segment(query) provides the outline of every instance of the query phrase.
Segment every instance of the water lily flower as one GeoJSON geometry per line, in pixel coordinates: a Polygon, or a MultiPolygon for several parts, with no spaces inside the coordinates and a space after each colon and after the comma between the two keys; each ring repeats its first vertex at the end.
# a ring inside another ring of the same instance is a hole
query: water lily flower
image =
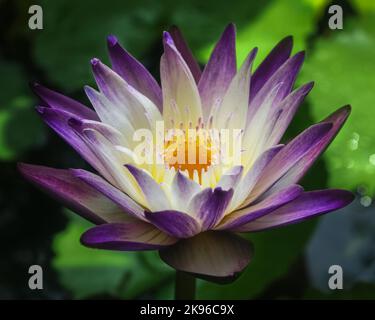
{"type": "Polygon", "coordinates": [[[160,85],[140,62],[123,49],[114,35],[107,38],[112,70],[96,58],[91,60],[92,69],[99,90],[86,86],[85,91],[94,109],[38,84],[32,87],[42,102],[36,109],[44,121],[88,162],[95,172],[78,169],[58,169],[28,164],[19,164],[20,171],[27,179],[59,200],[66,206],[96,225],[82,234],[81,243],[87,247],[123,251],[158,250],[163,261],[178,270],[210,279],[230,278],[240,273],[248,264],[252,256],[251,245],[238,233],[255,232],[291,224],[347,206],[354,199],[351,192],[336,189],[305,191],[298,183],[301,178],[337,134],[350,113],[350,106],[344,106],[320,122],[308,128],[284,145],[280,141],[299,106],[313,86],[312,82],[294,89],[294,83],[304,59],[303,51],[291,56],[292,38],[288,37],[280,41],[253,73],[252,67],[257,50],[252,50],[238,69],[236,64],[235,27],[231,23],[223,33],[203,70],[193,56],[179,30],[175,28],[163,35],[164,52],[160,64],[160,85]],[[210,139],[199,141],[198,145],[209,151],[204,163],[183,164],[172,162],[169,155],[163,154],[164,163],[137,163],[136,143],[132,137],[138,128],[153,130],[157,121],[164,121],[166,129],[197,130],[204,128],[240,130],[241,142],[240,163],[212,164],[215,151],[210,139]]]}

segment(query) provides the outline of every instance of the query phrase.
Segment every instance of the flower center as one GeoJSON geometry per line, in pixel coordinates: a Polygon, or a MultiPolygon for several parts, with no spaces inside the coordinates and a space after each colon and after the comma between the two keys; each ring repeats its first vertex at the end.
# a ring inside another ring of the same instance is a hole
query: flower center
{"type": "Polygon", "coordinates": [[[167,135],[164,147],[164,162],[171,168],[182,171],[187,171],[190,179],[194,179],[195,175],[198,175],[199,180],[201,183],[202,176],[202,172],[207,170],[212,165],[215,153],[215,149],[213,145],[211,136],[207,131],[198,129],[191,129],[187,130],[173,130],[171,134],[167,135]]]}

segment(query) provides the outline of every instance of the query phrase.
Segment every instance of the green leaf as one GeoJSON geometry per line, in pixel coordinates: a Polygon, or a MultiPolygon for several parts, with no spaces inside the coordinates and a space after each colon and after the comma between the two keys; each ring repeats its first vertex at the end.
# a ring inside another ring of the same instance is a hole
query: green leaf
{"type": "Polygon", "coordinates": [[[131,299],[146,295],[149,290],[156,292],[161,289],[171,281],[171,270],[161,262],[156,252],[122,252],[103,250],[97,250],[84,247],[79,242],[80,235],[91,226],[88,222],[72,214],[69,214],[70,220],[68,227],[62,232],[57,235],[54,240],[53,247],[56,255],[53,261],[53,265],[58,272],[60,281],[67,289],[71,291],[74,298],[79,299],[92,296],[110,295],[119,298],[131,299]]]}
{"type": "Polygon", "coordinates": [[[41,1],[41,5],[44,9],[44,30],[37,34],[34,52],[36,62],[43,68],[50,79],[64,89],[72,91],[77,89],[86,84],[92,84],[93,80],[89,63],[91,58],[96,57],[108,62],[106,50],[106,37],[111,34],[118,36],[123,45],[133,54],[142,60],[145,51],[150,50],[154,45],[153,39],[157,36],[161,36],[161,28],[157,25],[162,5],[158,2],[144,0],[130,1],[107,0],[104,5],[102,2],[87,0],[69,2],[62,0],[54,1],[41,1]]]}
{"type": "Polygon", "coordinates": [[[350,1],[352,2],[354,6],[359,12],[363,14],[367,14],[370,12],[375,12],[375,2],[372,0],[354,0],[350,1]]]}
{"type": "Polygon", "coordinates": [[[375,49],[375,17],[370,15],[360,20],[346,22],[344,31],[336,31],[324,38],[318,40],[312,53],[307,56],[307,60],[299,80],[302,84],[312,79],[316,83],[315,87],[309,95],[308,100],[311,106],[312,115],[317,122],[338,108],[346,104],[352,104],[352,113],[341,131],[324,155],[329,173],[328,186],[353,189],[361,185],[365,187],[371,195],[375,190],[375,132],[373,128],[375,121],[375,115],[373,111],[374,95],[371,89],[375,87],[375,65],[374,61],[375,49]]]}
{"type": "Polygon", "coordinates": [[[230,10],[228,10],[228,3],[224,1],[210,0],[203,1],[199,0],[191,0],[182,2],[169,1],[174,10],[169,10],[168,15],[171,24],[175,24],[180,28],[187,39],[190,47],[197,52],[201,61],[207,61],[209,55],[211,51],[213,43],[217,41],[227,24],[231,22],[235,23],[238,30],[242,30],[248,26],[250,22],[263,12],[272,1],[271,0],[257,1],[232,0],[230,4],[230,10]]]}
{"type": "Polygon", "coordinates": [[[7,76],[0,79],[0,85],[1,89],[0,94],[0,160],[9,161],[16,159],[18,155],[33,147],[40,145],[45,142],[45,128],[41,121],[34,110],[34,100],[26,93],[27,81],[23,73],[19,66],[15,64],[0,60],[0,73],[7,76]]]}
{"type": "MultiPolygon", "coordinates": [[[[294,50],[299,51],[305,49],[305,43],[306,37],[315,29],[314,21],[316,13],[321,9],[321,6],[316,6],[310,1],[279,0],[281,1],[274,1],[263,10],[253,21],[249,21],[247,25],[238,31],[237,48],[237,54],[239,62],[243,61],[250,50],[255,47],[260,48],[257,57],[257,64],[259,64],[273,47],[283,38],[290,35],[294,36],[294,50]]],[[[206,61],[211,53],[212,45],[202,50],[199,55],[202,60],[206,61]]]]}

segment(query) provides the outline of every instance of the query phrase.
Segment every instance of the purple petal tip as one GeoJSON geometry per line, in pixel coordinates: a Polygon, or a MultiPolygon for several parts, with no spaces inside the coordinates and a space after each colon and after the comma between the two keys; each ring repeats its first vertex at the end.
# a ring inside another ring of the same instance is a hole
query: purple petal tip
{"type": "Polygon", "coordinates": [[[169,45],[174,45],[173,39],[169,32],[165,31],[163,33],[163,38],[166,44],[167,43],[169,45]]]}
{"type": "Polygon", "coordinates": [[[293,58],[299,60],[299,61],[303,61],[305,57],[305,51],[299,51],[301,52],[297,52],[294,56],[293,58]]]}
{"type": "Polygon", "coordinates": [[[132,174],[135,173],[136,168],[132,165],[130,164],[126,164],[124,165],[132,174]]]}
{"type": "Polygon", "coordinates": [[[98,58],[94,58],[90,60],[92,66],[96,66],[99,62],[100,64],[100,60],[98,58]]]}
{"type": "Polygon", "coordinates": [[[287,36],[280,41],[280,43],[281,43],[287,47],[292,47],[293,45],[293,37],[294,36],[291,35],[287,36]]]}
{"type": "Polygon", "coordinates": [[[42,86],[37,82],[33,81],[31,82],[30,83],[30,87],[32,88],[36,88],[42,86]]]}
{"type": "Polygon", "coordinates": [[[111,47],[115,46],[118,42],[118,41],[117,37],[113,35],[109,35],[107,38],[108,45],[111,47]]]}
{"type": "Polygon", "coordinates": [[[35,108],[38,113],[40,114],[44,114],[44,113],[47,108],[47,107],[40,106],[36,106],[35,108]]]}
{"type": "Polygon", "coordinates": [[[224,31],[224,34],[231,33],[236,33],[236,25],[233,23],[229,23],[226,27],[224,31]]]}

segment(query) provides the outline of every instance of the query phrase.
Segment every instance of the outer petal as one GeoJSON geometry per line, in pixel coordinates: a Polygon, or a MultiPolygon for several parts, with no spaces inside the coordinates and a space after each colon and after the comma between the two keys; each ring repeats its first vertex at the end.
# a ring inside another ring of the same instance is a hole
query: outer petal
{"type": "Polygon", "coordinates": [[[180,238],[188,238],[193,236],[200,232],[200,225],[196,219],[185,213],[177,211],[171,210],[165,210],[167,211],[151,212],[146,212],[146,218],[152,223],[159,229],[173,237],[180,238]]]}
{"type": "Polygon", "coordinates": [[[213,108],[211,111],[213,119],[213,127],[219,129],[223,128],[228,129],[245,129],[248,107],[250,78],[251,76],[251,68],[257,52],[257,49],[253,49],[249,54],[238,72],[233,78],[223,98],[222,102],[218,108],[213,108]]]}
{"type": "Polygon", "coordinates": [[[108,48],[113,70],[119,74],[125,81],[149,99],[162,111],[162,96],[160,87],[154,78],[145,67],[124,49],[120,45],[117,38],[112,35],[108,37],[108,48]]]}
{"type": "Polygon", "coordinates": [[[170,34],[164,31],[164,53],[161,59],[160,66],[160,73],[163,95],[163,117],[167,128],[172,127],[179,127],[181,123],[186,125],[184,127],[192,125],[194,128],[202,117],[201,103],[199,93],[194,79],[188,67],[183,58],[177,49],[170,34]]]}
{"type": "Polygon", "coordinates": [[[132,165],[125,165],[126,167],[133,176],[137,182],[143,193],[148,205],[148,207],[152,212],[159,211],[163,211],[171,208],[169,201],[165,193],[158,183],[149,175],[141,169],[139,169],[132,165]]]}
{"type": "Polygon", "coordinates": [[[132,154],[126,154],[116,149],[116,148],[113,142],[117,140],[116,135],[105,136],[94,128],[85,128],[84,125],[79,125],[79,122],[75,121],[70,121],[69,123],[74,130],[88,146],[92,152],[96,154],[97,160],[96,165],[100,165],[104,168],[100,172],[110,183],[126,193],[140,204],[144,205],[144,199],[132,175],[123,166],[124,163],[132,163],[133,159],[132,154]]]}
{"type": "Polygon", "coordinates": [[[60,201],[69,208],[76,212],[86,219],[94,223],[99,224],[109,222],[123,222],[131,218],[124,212],[118,206],[105,196],[84,182],[77,178],[68,170],[57,169],[34,165],[19,163],[19,169],[24,177],[32,183],[60,201]]]}
{"type": "Polygon", "coordinates": [[[81,120],[74,118],[68,119],[68,124],[75,130],[81,132],[88,130],[92,130],[98,132],[103,136],[107,138],[113,145],[121,145],[128,144],[123,134],[115,128],[109,125],[102,122],[89,120],[81,120]]]}
{"type": "Polygon", "coordinates": [[[221,101],[229,85],[236,73],[236,60],[235,37],[235,26],[231,24],[226,28],[212,53],[210,58],[203,72],[198,85],[199,92],[202,100],[202,108],[204,120],[207,120],[213,106],[217,104],[221,101]]]}
{"type": "Polygon", "coordinates": [[[304,157],[294,164],[283,176],[271,189],[278,189],[282,188],[286,185],[292,184],[297,182],[306,172],[334,138],[345,122],[349,115],[352,108],[348,105],[343,107],[339,109],[321,122],[321,124],[326,123],[332,123],[332,127],[330,130],[318,143],[308,150],[304,157]]]}
{"type": "Polygon", "coordinates": [[[177,49],[178,50],[188,66],[197,84],[198,82],[202,73],[199,65],[195,59],[182,34],[180,30],[175,26],[173,26],[170,31],[170,35],[172,36],[174,42],[177,49]]]}
{"type": "Polygon", "coordinates": [[[258,181],[264,169],[278,152],[282,149],[283,145],[277,145],[267,150],[262,154],[258,158],[253,165],[240,181],[238,185],[234,190],[234,194],[231,202],[227,212],[231,212],[234,209],[241,205],[244,207],[250,203],[244,202],[246,198],[251,192],[253,188],[258,181]]]}
{"type": "Polygon", "coordinates": [[[233,195],[233,189],[229,189],[228,191],[224,191],[222,188],[218,187],[213,190],[210,188],[205,189],[193,197],[189,204],[188,211],[195,213],[196,217],[202,221],[202,230],[207,230],[213,228],[221,219],[233,195]]]}
{"type": "Polygon", "coordinates": [[[273,211],[279,207],[293,200],[299,196],[303,191],[303,187],[296,185],[292,185],[268,197],[256,204],[236,211],[226,216],[222,223],[221,222],[217,229],[221,230],[228,229],[235,229],[240,226],[246,224],[251,221],[255,220],[273,211]]]}
{"type": "Polygon", "coordinates": [[[135,131],[134,125],[125,115],[127,114],[118,108],[103,94],[88,86],[85,86],[85,92],[90,101],[100,118],[102,122],[112,126],[121,132],[125,136],[129,138],[132,137],[135,131]]]}
{"type": "Polygon", "coordinates": [[[302,195],[293,201],[281,207],[269,214],[248,224],[238,227],[236,231],[244,232],[249,231],[257,231],[299,222],[315,216],[337,210],[347,205],[353,201],[354,196],[351,192],[343,190],[327,189],[329,190],[322,190],[303,193],[302,195]]]}
{"type": "Polygon", "coordinates": [[[45,104],[54,109],[61,110],[72,114],[80,118],[87,119],[98,120],[98,116],[96,114],[93,110],[78,102],[57,92],[51,90],[35,82],[32,86],[32,90],[36,93],[45,104]]]}
{"type": "Polygon", "coordinates": [[[253,75],[251,80],[250,87],[250,92],[251,96],[255,96],[267,81],[281,66],[290,56],[292,49],[293,43],[293,39],[290,35],[280,41],[272,50],[259,66],[253,75]]]}
{"type": "Polygon", "coordinates": [[[305,130],[285,146],[271,161],[264,170],[264,172],[260,178],[259,181],[246,201],[253,201],[255,199],[269,188],[300,160],[304,158],[308,152],[322,141],[332,128],[332,123],[321,123],[312,126],[305,130]]]}
{"type": "Polygon", "coordinates": [[[273,103],[275,106],[285,98],[290,92],[293,86],[304,59],[304,52],[300,52],[295,55],[286,61],[268,80],[263,86],[251,100],[249,106],[248,119],[248,123],[258,109],[262,104],[264,100],[274,87],[280,85],[277,96],[273,103]]]}
{"type": "Polygon", "coordinates": [[[253,254],[253,250],[251,244],[245,239],[230,233],[222,232],[214,232],[210,231],[198,235],[192,238],[182,240],[172,246],[159,251],[160,256],[163,261],[175,269],[191,273],[195,276],[220,283],[228,283],[234,281],[249,263],[253,254]]]}
{"type": "Polygon", "coordinates": [[[92,228],[85,232],[81,237],[81,243],[86,246],[95,248],[104,249],[126,251],[153,250],[162,248],[170,245],[176,242],[177,240],[161,232],[150,224],[139,221],[133,221],[135,222],[123,223],[114,223],[106,224],[92,228]]]}
{"type": "Polygon", "coordinates": [[[157,120],[161,120],[161,114],[155,105],[147,98],[130,85],[116,73],[97,59],[92,59],[91,62],[96,81],[101,91],[117,110],[117,116],[121,115],[129,120],[137,128],[150,128],[150,122],[154,122],[157,120]]]}
{"type": "Polygon", "coordinates": [[[69,124],[69,120],[72,119],[72,114],[61,110],[51,108],[43,107],[37,107],[37,111],[45,122],[61,137],[75,149],[84,159],[98,171],[103,173],[107,170],[103,167],[95,154],[87,145],[81,137],[73,130],[69,124]]]}
{"type": "MultiPolygon", "coordinates": [[[[286,97],[280,104],[277,109],[281,111],[276,120],[271,134],[268,138],[266,143],[271,146],[279,142],[293,118],[299,106],[305,97],[311,90],[314,84],[313,81],[302,86],[295,90],[286,97]]],[[[274,117],[276,117],[276,111],[274,117]]]]}
{"type": "Polygon", "coordinates": [[[242,140],[243,142],[243,155],[242,153],[243,163],[246,165],[260,155],[263,151],[269,147],[266,143],[271,134],[277,120],[277,118],[280,113],[280,109],[277,108],[275,104],[279,97],[279,93],[282,88],[282,83],[279,83],[269,91],[256,112],[251,119],[251,121],[247,123],[244,131],[242,140]]]}
{"type": "Polygon", "coordinates": [[[144,209],[126,194],[118,189],[114,187],[102,178],[90,172],[80,169],[70,169],[73,175],[86,183],[106,196],[119,206],[125,212],[133,216],[142,220],[146,220],[144,216],[144,209]]]}

